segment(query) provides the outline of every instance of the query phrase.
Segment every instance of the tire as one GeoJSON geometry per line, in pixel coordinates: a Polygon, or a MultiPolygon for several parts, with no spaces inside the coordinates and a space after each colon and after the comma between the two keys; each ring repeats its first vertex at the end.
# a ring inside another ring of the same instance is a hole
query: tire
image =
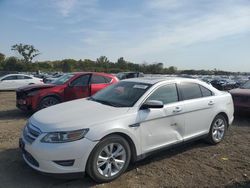
{"type": "Polygon", "coordinates": [[[35,83],[30,83],[27,85],[33,85],[35,83]]]}
{"type": "Polygon", "coordinates": [[[86,171],[89,176],[96,182],[98,183],[102,183],[109,182],[119,177],[127,168],[130,162],[131,156],[131,151],[128,142],[122,137],[118,135],[111,135],[101,140],[93,150],[90,155],[87,164],[86,171]]]}
{"type": "Polygon", "coordinates": [[[46,97],[43,99],[42,100],[39,105],[39,110],[42,109],[55,105],[61,102],[55,97],[49,96],[47,97],[46,97]]]}
{"type": "Polygon", "coordinates": [[[213,121],[210,128],[210,131],[207,138],[206,139],[207,142],[214,145],[220,143],[224,138],[228,127],[228,123],[226,119],[223,115],[220,114],[216,116],[213,121]]]}

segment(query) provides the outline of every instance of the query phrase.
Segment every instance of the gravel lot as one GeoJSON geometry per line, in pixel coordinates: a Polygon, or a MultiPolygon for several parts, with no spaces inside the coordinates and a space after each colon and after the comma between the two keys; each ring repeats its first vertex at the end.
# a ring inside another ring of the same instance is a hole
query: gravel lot
{"type": "Polygon", "coordinates": [[[244,114],[244,116],[236,116],[233,126],[231,126],[224,141],[220,144],[216,146],[211,146],[200,141],[189,143],[177,148],[158,153],[142,161],[135,164],[131,164],[129,170],[118,179],[110,183],[97,185],[88,177],[73,180],[61,179],[42,175],[29,168],[23,161],[18,146],[18,139],[21,131],[27,119],[30,115],[19,111],[15,106],[15,92],[0,92],[0,188],[31,187],[87,187],[91,186],[102,187],[250,187],[250,114],[244,114]]]}

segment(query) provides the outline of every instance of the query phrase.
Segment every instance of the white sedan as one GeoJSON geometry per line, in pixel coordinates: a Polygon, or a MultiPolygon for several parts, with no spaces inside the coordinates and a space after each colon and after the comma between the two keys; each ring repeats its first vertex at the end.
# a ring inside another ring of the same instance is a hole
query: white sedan
{"type": "Polygon", "coordinates": [[[9,74],[2,77],[0,77],[0,90],[14,90],[20,87],[32,84],[41,84],[44,82],[40,79],[29,75],[21,74],[9,74]]]}
{"type": "Polygon", "coordinates": [[[122,81],[102,90],[90,98],[76,100],[60,104],[40,111],[34,114],[29,120],[23,131],[19,144],[23,152],[23,157],[27,164],[36,170],[48,173],[54,173],[58,174],[67,173],[86,172],[91,178],[97,182],[108,182],[118,177],[125,171],[130,163],[144,158],[149,154],[164,148],[168,148],[187,141],[203,138],[211,144],[216,144],[222,141],[225,135],[228,126],[232,123],[234,110],[232,98],[229,93],[219,91],[204,82],[192,79],[176,78],[137,78],[122,81]]]}

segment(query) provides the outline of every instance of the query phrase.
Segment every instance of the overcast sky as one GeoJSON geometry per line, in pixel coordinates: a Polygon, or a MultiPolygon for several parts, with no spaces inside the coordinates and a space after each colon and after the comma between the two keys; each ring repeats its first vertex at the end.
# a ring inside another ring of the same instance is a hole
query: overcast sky
{"type": "Polygon", "coordinates": [[[164,62],[165,66],[176,66],[180,69],[217,69],[233,71],[250,71],[250,0],[87,0],[0,0],[0,51],[8,56],[17,54],[10,50],[11,45],[18,43],[33,44],[42,54],[35,60],[52,60],[68,58],[81,59],[94,59],[105,54],[111,61],[115,61],[121,56],[126,60],[138,63],[164,62]]]}

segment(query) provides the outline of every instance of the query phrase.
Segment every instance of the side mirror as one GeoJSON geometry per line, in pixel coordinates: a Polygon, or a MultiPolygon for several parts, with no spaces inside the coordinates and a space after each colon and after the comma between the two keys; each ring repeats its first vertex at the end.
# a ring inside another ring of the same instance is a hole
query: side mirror
{"type": "Polygon", "coordinates": [[[140,109],[144,109],[157,108],[163,108],[164,106],[163,102],[162,101],[154,100],[149,100],[147,101],[142,105],[140,109]]]}

